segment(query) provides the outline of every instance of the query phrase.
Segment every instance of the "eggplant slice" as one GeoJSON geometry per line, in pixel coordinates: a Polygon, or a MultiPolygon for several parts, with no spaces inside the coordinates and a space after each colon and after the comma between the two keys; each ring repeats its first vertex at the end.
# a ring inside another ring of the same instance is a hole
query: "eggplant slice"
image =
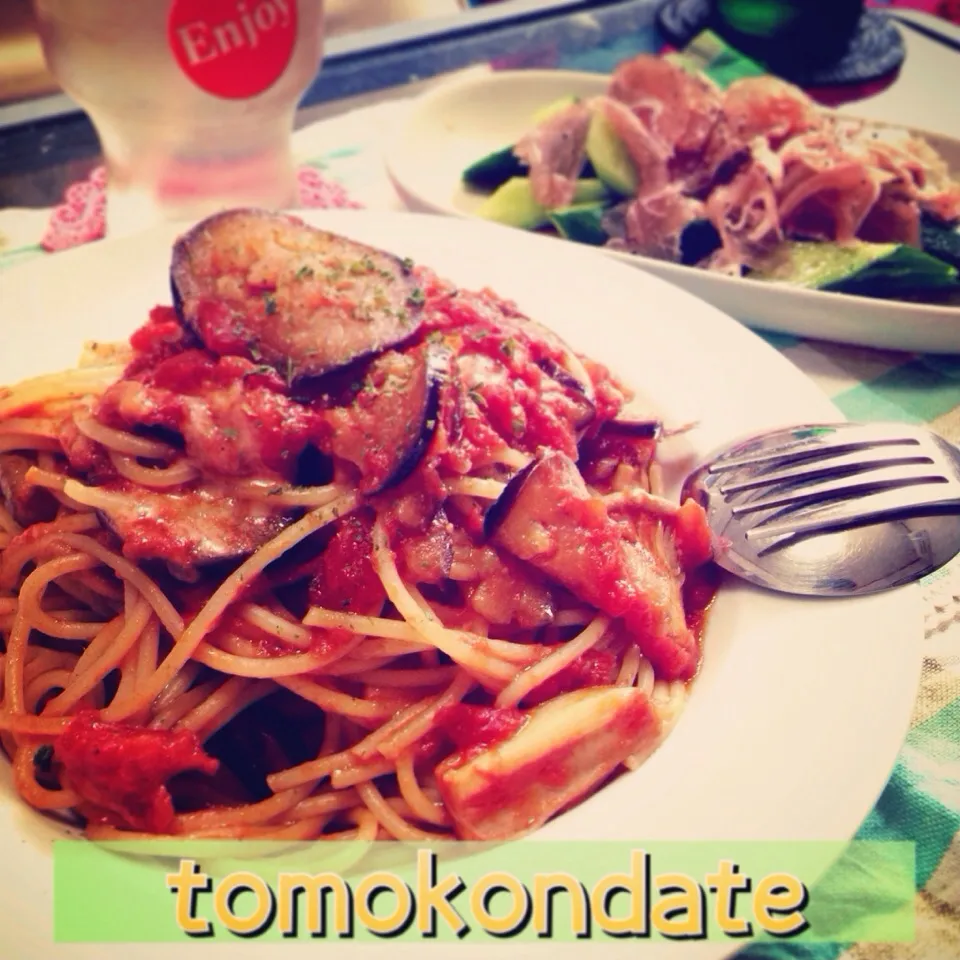
{"type": "Polygon", "coordinates": [[[359,489],[366,494],[379,493],[402,482],[417,468],[437,429],[442,385],[449,375],[452,353],[441,344],[428,342],[406,352],[389,351],[379,356],[371,363],[361,388],[352,404],[329,410],[327,416],[333,432],[332,447],[334,454],[355,464],[362,473],[359,489]]]}
{"type": "Polygon", "coordinates": [[[151,559],[164,560],[178,568],[190,568],[225,560],[238,559],[252,553],[277,535],[303,511],[284,511],[270,505],[269,501],[244,501],[230,495],[227,489],[214,484],[181,492],[153,491],[119,482],[96,488],[96,507],[105,524],[112,529],[123,542],[123,554],[132,560],[151,559]]]}
{"type": "Polygon", "coordinates": [[[686,624],[680,589],[680,577],[672,545],[657,514],[637,519],[637,542],[624,538],[622,529],[608,513],[602,499],[593,495],[573,462],[560,452],[549,452],[538,457],[513,478],[490,509],[485,520],[485,535],[495,544],[549,576],[573,592],[577,597],[612,617],[623,618],[633,639],[663,679],[691,679],[699,663],[699,644],[686,624]]]}
{"type": "Polygon", "coordinates": [[[181,322],[197,334],[209,350],[221,355],[240,355],[274,366],[289,383],[304,378],[317,376],[404,341],[419,329],[423,296],[407,262],[383,251],[313,227],[294,217],[257,210],[235,210],[208,217],[175,243],[171,268],[173,302],[181,322]]]}

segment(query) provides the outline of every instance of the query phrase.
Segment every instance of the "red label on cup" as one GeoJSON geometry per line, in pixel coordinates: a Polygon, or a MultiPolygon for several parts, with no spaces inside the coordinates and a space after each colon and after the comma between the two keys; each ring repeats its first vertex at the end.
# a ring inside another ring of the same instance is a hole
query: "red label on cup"
{"type": "Polygon", "coordinates": [[[168,41],[180,68],[191,81],[210,94],[227,99],[244,99],[258,95],[273,85],[285,71],[293,52],[297,34],[297,0],[172,0],[168,22],[168,41]]]}

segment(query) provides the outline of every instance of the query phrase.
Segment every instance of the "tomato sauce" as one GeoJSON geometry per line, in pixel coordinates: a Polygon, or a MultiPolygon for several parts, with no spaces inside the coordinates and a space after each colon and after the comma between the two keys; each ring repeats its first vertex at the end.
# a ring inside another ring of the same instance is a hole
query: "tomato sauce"
{"type": "Polygon", "coordinates": [[[566,667],[534,688],[524,699],[524,705],[531,707],[566,693],[588,687],[612,685],[616,679],[617,669],[617,658],[611,650],[587,651],[566,667]]]}
{"type": "Polygon", "coordinates": [[[517,731],[525,723],[526,716],[518,709],[457,703],[444,706],[436,715],[435,728],[447,737],[457,748],[457,762],[465,762],[471,757],[506,739],[517,731]]]}
{"type": "Polygon", "coordinates": [[[170,832],[174,825],[174,808],[165,782],[175,775],[192,769],[211,775],[218,769],[218,761],[204,753],[194,732],[150,729],[98,720],[96,712],[87,710],[76,714],[55,743],[55,758],[62,765],[65,784],[79,794],[85,801],[104,812],[106,820],[131,829],[161,834],[170,832]]]}
{"type": "Polygon", "coordinates": [[[134,377],[143,370],[149,369],[165,359],[181,351],[191,338],[179,322],[174,308],[165,306],[157,306],[150,312],[148,321],[131,335],[129,343],[135,352],[135,356],[125,371],[125,378],[134,377]]]}
{"type": "Polygon", "coordinates": [[[318,562],[318,570],[310,585],[309,600],[311,604],[333,610],[366,615],[378,614],[386,598],[382,583],[374,568],[372,558],[372,537],[373,517],[368,510],[348,516],[340,521],[338,528],[318,562]]]}

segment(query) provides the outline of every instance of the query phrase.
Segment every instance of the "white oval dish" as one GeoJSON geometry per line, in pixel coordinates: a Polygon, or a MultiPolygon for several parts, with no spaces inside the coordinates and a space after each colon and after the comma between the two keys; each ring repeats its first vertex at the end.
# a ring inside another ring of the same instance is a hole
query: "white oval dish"
{"type": "MultiPolygon", "coordinates": [[[[388,173],[405,203],[413,210],[472,217],[485,196],[462,183],[461,174],[467,166],[488,153],[517,141],[529,128],[531,114],[564,96],[593,97],[607,90],[608,78],[600,74],[557,70],[527,70],[471,74],[436,87],[419,98],[384,155],[388,173]]],[[[787,334],[892,349],[937,353],[960,353],[960,307],[902,302],[804,289],[725,276],[652,258],[603,249],[605,255],[656,274],[700,296],[749,326],[787,334]]],[[[938,135],[925,134],[939,150],[947,151],[954,170],[960,170],[960,143],[938,135]]]]}

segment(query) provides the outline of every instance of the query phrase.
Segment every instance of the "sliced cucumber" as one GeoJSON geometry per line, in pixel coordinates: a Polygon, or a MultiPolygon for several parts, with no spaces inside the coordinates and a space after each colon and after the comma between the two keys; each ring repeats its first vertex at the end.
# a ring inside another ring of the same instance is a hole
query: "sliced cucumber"
{"type": "Polygon", "coordinates": [[[614,131],[612,125],[602,113],[595,113],[591,119],[586,142],[586,150],[588,158],[598,177],[614,191],[623,196],[632,196],[636,194],[639,183],[637,171],[623,143],[614,131]]]}
{"type": "MultiPolygon", "coordinates": [[[[465,183],[480,189],[495,190],[510,179],[527,175],[527,166],[515,156],[513,144],[494,151],[479,159],[464,170],[462,178],[465,183]]],[[[571,95],[551,103],[535,112],[532,118],[533,125],[538,125],[560,111],[577,102],[578,98],[571,95]]],[[[582,171],[581,176],[585,178],[595,177],[592,166],[582,171]]]]}
{"type": "Polygon", "coordinates": [[[531,118],[535,125],[543,123],[544,120],[549,120],[554,114],[573,106],[581,98],[571,96],[569,97],[563,97],[548,104],[538,110],[535,110],[531,118]]]}
{"type": "Polygon", "coordinates": [[[878,244],[859,241],[849,245],[817,242],[789,242],[785,256],[779,255],[768,267],[761,267],[751,274],[755,279],[785,282],[802,287],[884,298],[908,297],[919,294],[944,293],[960,288],[957,269],[941,260],[913,247],[899,244],[878,244]]]}
{"type": "MultiPolygon", "coordinates": [[[[477,211],[478,216],[504,224],[525,229],[537,229],[550,223],[548,209],[539,204],[534,198],[530,181],[525,178],[511,178],[494,192],[481,206],[477,211]]],[[[606,198],[608,194],[605,186],[600,180],[584,179],[577,182],[574,197],[574,204],[598,202],[606,198]]]]}
{"type": "Polygon", "coordinates": [[[528,168],[515,156],[513,147],[509,146],[489,154],[472,164],[463,173],[463,181],[473,186],[483,189],[495,189],[510,179],[516,177],[525,177],[528,168]]]}
{"type": "Polygon", "coordinates": [[[607,204],[603,202],[577,204],[552,211],[549,215],[549,219],[560,235],[569,240],[590,245],[601,246],[607,242],[608,236],[602,225],[603,217],[607,209],[607,204]]]}
{"type": "Polygon", "coordinates": [[[921,220],[921,245],[925,252],[960,269],[960,225],[948,225],[928,215],[924,215],[921,220]]]}

